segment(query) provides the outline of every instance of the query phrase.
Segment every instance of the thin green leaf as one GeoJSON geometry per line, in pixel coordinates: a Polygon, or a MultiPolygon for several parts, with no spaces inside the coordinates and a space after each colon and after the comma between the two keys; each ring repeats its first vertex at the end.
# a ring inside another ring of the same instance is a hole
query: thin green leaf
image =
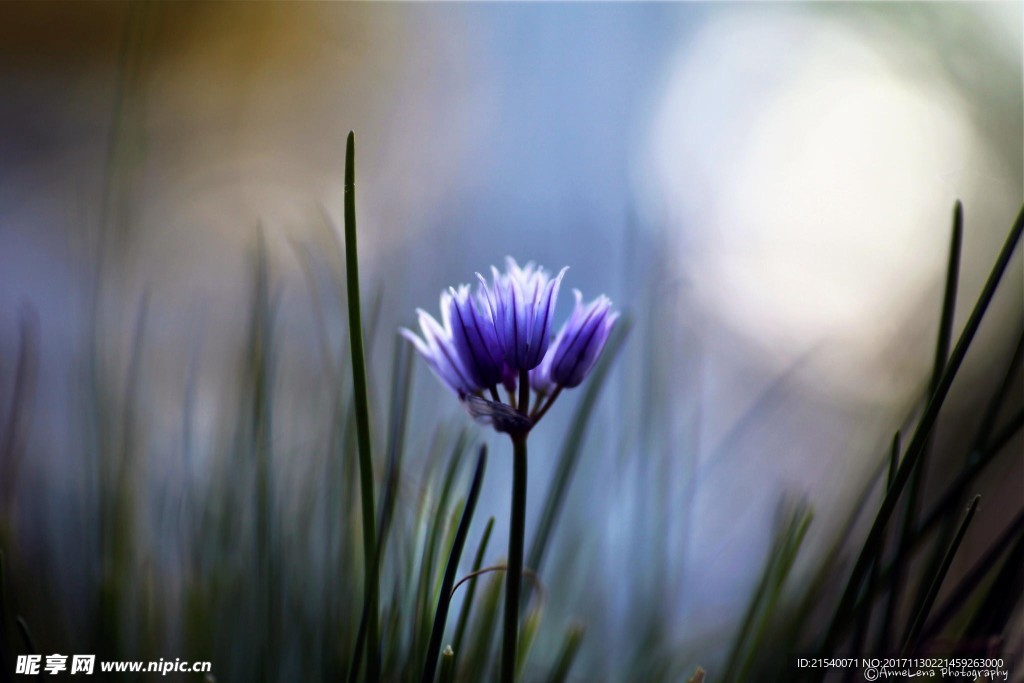
{"type": "Polygon", "coordinates": [[[967,511],[963,520],[953,540],[946,553],[937,573],[933,576],[924,599],[913,620],[904,639],[904,644],[901,656],[905,656],[916,649],[921,631],[934,603],[942,584],[976,511],[981,496],[975,496],[967,511]]]}
{"type": "Polygon", "coordinates": [[[424,544],[419,571],[419,578],[414,617],[411,621],[411,638],[412,646],[410,650],[411,661],[417,666],[423,659],[425,652],[420,650],[426,645],[433,614],[431,597],[435,574],[437,550],[442,536],[450,495],[462,461],[462,455],[466,447],[468,438],[464,430],[459,435],[452,449],[440,495],[435,504],[433,517],[424,540],[424,544]]]}
{"type": "MultiPolygon", "coordinates": [[[[956,300],[963,230],[963,215],[961,202],[957,201],[955,206],[944,294],[932,373],[929,383],[926,399],[935,393],[949,354],[956,300]]],[[[906,578],[906,564],[909,560],[904,551],[918,521],[920,497],[924,485],[927,469],[926,465],[933,441],[930,435],[925,444],[920,461],[915,468],[907,493],[901,527],[897,539],[893,577],[890,583],[890,601],[897,604],[903,592],[903,585],[906,578]]],[[[920,604],[928,586],[921,584],[911,604],[920,604]]],[[[941,548],[936,546],[936,559],[931,563],[932,569],[925,575],[932,575],[941,559],[941,548]]]]}
{"type": "Polygon", "coordinates": [[[376,563],[376,542],[374,489],[369,407],[359,286],[354,177],[354,134],[350,132],[347,138],[344,188],[345,208],[345,250],[350,346],[360,470],[364,557],[364,599],[367,627],[367,679],[372,683],[379,681],[379,664],[380,660],[378,634],[379,603],[379,580],[376,563]]]}
{"type": "Polygon", "coordinates": [[[482,598],[480,611],[471,631],[474,637],[472,644],[468,647],[467,658],[460,659],[459,670],[465,672],[465,681],[492,680],[490,668],[492,645],[500,611],[499,606],[504,582],[502,576],[496,575],[487,584],[482,598]]]}
{"type": "Polygon", "coordinates": [[[584,627],[580,624],[575,624],[570,626],[566,634],[561,651],[554,667],[551,675],[548,679],[549,683],[565,683],[577,655],[584,633],[584,627]]]}
{"type": "Polygon", "coordinates": [[[400,337],[396,336],[392,364],[392,380],[387,437],[387,462],[380,508],[380,521],[378,527],[378,557],[377,564],[380,568],[383,558],[387,535],[390,528],[396,502],[398,485],[401,476],[402,460],[412,380],[412,348],[400,337]]]}
{"type": "Polygon", "coordinates": [[[822,643],[821,652],[833,652],[838,641],[844,634],[849,622],[849,617],[869,565],[877,555],[883,533],[910,475],[923,453],[938,414],[984,316],[1015,249],[1024,227],[1024,208],[1022,208],[1007,238],[985,285],[952,353],[936,389],[923,414],[890,490],[885,497],[854,566],[844,591],[822,643]]]}
{"type": "Polygon", "coordinates": [[[458,565],[476,506],[486,467],[487,452],[486,446],[481,445],[470,489],[453,543],[450,550],[443,580],[440,587],[431,635],[421,679],[422,683],[433,683],[446,622],[452,595],[452,590],[458,569],[458,565]]]}
{"type": "MultiPolygon", "coordinates": [[[[460,656],[463,639],[476,592],[476,582],[472,581],[468,587],[461,607],[453,642],[456,657],[460,656]]],[[[488,521],[478,545],[471,569],[471,575],[480,571],[494,524],[495,518],[491,517],[488,521]]]]}
{"type": "Polygon", "coordinates": [[[794,510],[778,531],[760,580],[739,628],[732,650],[727,659],[727,668],[722,677],[722,681],[745,681],[759,651],[759,646],[772,619],[790,570],[811,522],[813,514],[802,504],[794,510]]]}
{"type": "Polygon", "coordinates": [[[1024,534],[1024,510],[1022,510],[981,556],[958,584],[942,606],[935,611],[935,615],[925,628],[924,638],[934,637],[957,614],[976,589],[997,564],[1000,557],[1005,554],[1014,541],[1024,534]]]}

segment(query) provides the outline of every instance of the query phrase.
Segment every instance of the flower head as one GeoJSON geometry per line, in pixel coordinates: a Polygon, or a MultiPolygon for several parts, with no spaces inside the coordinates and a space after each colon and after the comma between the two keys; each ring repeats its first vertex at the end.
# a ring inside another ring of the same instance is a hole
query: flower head
{"type": "Polygon", "coordinates": [[[441,322],[419,309],[420,336],[407,329],[400,330],[427,362],[434,374],[458,396],[470,414],[500,431],[523,436],[549,410],[562,389],[578,386],[593,368],[618,317],[606,296],[600,296],[584,306],[580,292],[575,289],[576,308],[552,342],[551,327],[558,292],[566,267],[553,277],[531,262],[522,268],[510,257],[504,274],[493,268],[491,284],[478,274],[479,284],[475,291],[464,284],[440,294],[441,322]],[[530,386],[515,386],[525,372],[530,386]],[[502,386],[507,392],[507,404],[498,397],[502,386]],[[531,400],[530,389],[537,395],[531,400]]]}
{"type": "Polygon", "coordinates": [[[574,289],[575,309],[556,337],[540,366],[531,375],[531,383],[536,390],[548,393],[558,386],[570,388],[578,386],[592,369],[603,348],[619,313],[611,311],[611,301],[602,295],[584,306],[581,292],[574,289]]]}
{"type": "Polygon", "coordinates": [[[510,256],[507,260],[507,269],[504,274],[492,267],[492,282],[489,288],[483,277],[478,275],[493,316],[496,334],[506,362],[515,371],[530,370],[539,365],[550,344],[551,325],[560,284],[567,267],[563,269],[553,278],[530,261],[522,268],[510,256]]]}

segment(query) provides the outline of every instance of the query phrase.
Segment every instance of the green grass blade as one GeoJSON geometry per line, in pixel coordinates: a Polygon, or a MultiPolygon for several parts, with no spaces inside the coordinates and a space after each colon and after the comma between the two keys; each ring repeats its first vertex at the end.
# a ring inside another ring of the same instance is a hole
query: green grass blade
{"type": "Polygon", "coordinates": [[[332,344],[327,329],[326,315],[320,290],[317,284],[311,252],[305,246],[293,241],[292,248],[296,253],[304,278],[313,311],[317,339],[323,363],[331,382],[337,384],[341,381],[340,373],[336,366],[332,344]]]}
{"type": "Polygon", "coordinates": [[[1024,411],[1019,411],[993,437],[983,453],[977,455],[947,488],[921,524],[911,543],[919,542],[940,522],[945,518],[949,511],[960,505],[960,500],[967,488],[985,469],[990,462],[1008,445],[1011,440],[1024,426],[1024,411]]]}
{"type": "Polygon", "coordinates": [[[449,555],[439,593],[429,645],[421,679],[422,683],[433,683],[452,594],[452,590],[458,569],[458,565],[476,506],[486,467],[487,452],[485,446],[481,446],[468,496],[449,555]]]}
{"type": "MultiPolygon", "coordinates": [[[[461,607],[453,640],[453,644],[456,658],[461,655],[461,647],[476,591],[476,581],[472,579],[466,589],[466,594],[461,607]]],[[[474,574],[481,568],[495,520],[492,516],[488,521],[477,549],[470,572],[474,574]]]]}
{"type": "Polygon", "coordinates": [[[913,621],[904,638],[904,644],[901,656],[905,656],[916,649],[921,631],[934,603],[942,584],[976,511],[981,496],[975,496],[971,503],[959,528],[953,540],[946,553],[937,573],[933,577],[922,603],[918,609],[913,621]]]}
{"type": "Polygon", "coordinates": [[[568,630],[562,648],[551,675],[548,679],[549,683],[564,683],[567,679],[580,647],[584,633],[584,627],[579,624],[573,624],[568,630]]]}
{"type": "Polygon", "coordinates": [[[750,649],[740,670],[738,681],[751,681],[750,671],[757,661],[757,656],[764,651],[763,644],[776,616],[776,609],[781,599],[782,591],[813,518],[811,511],[801,507],[794,514],[788,529],[783,553],[756,631],[750,649]]]}
{"type": "Polygon", "coordinates": [[[953,592],[942,606],[935,611],[935,615],[925,628],[924,637],[929,638],[938,634],[961,609],[977,588],[997,564],[999,559],[1016,540],[1024,539],[1024,510],[1021,510],[1007,527],[982,555],[957,585],[953,592]]]}
{"type": "Polygon", "coordinates": [[[387,535],[390,528],[397,498],[398,485],[401,477],[402,461],[412,380],[412,347],[400,337],[396,336],[392,364],[392,381],[387,434],[386,456],[387,460],[380,506],[380,512],[378,530],[378,567],[382,565],[387,535]]]}
{"type": "MultiPolygon", "coordinates": [[[[895,591],[890,590],[887,595],[880,627],[876,644],[876,652],[882,653],[887,652],[894,621],[897,602],[895,591]]],[[[899,458],[901,446],[901,434],[898,430],[894,437],[890,458],[890,464],[888,472],[886,491],[891,489],[899,463],[899,458]]],[[[881,556],[873,562],[871,575],[873,582],[869,581],[868,589],[865,596],[866,604],[870,606],[879,585],[881,556]]],[[[884,553],[884,540],[880,554],[884,553]]]]}
{"type": "Polygon", "coordinates": [[[759,582],[740,625],[731,651],[727,658],[726,670],[722,676],[723,681],[745,681],[759,649],[759,645],[772,619],[786,580],[812,519],[811,512],[801,505],[789,515],[788,519],[778,530],[759,582]]]}
{"type": "MultiPolygon", "coordinates": [[[[575,411],[570,428],[560,452],[556,470],[548,491],[541,516],[531,544],[526,566],[539,574],[552,534],[566,500],[568,490],[581,454],[582,444],[593,409],[613,364],[623,346],[632,325],[631,320],[623,316],[610,337],[597,366],[590,377],[583,396],[575,411]]],[[[531,590],[528,585],[523,594],[523,604],[527,603],[531,590]]]]}
{"type": "MultiPolygon", "coordinates": [[[[958,282],[963,230],[962,204],[958,201],[955,206],[945,286],[932,373],[925,399],[935,393],[949,354],[958,282]]],[[[903,516],[897,542],[893,577],[890,583],[890,601],[898,602],[903,593],[903,586],[906,579],[906,564],[909,559],[904,551],[918,521],[921,491],[923,490],[927,469],[926,464],[932,443],[930,436],[925,445],[923,454],[915,468],[907,493],[903,516]]],[[[933,575],[941,559],[942,548],[937,544],[935,559],[929,563],[931,569],[925,575],[933,575]]],[[[911,604],[919,604],[927,587],[922,583],[911,604]]]]}
{"type": "Polygon", "coordinates": [[[1020,571],[1024,563],[1024,538],[1019,538],[975,613],[962,636],[964,642],[973,642],[990,641],[991,636],[1003,634],[1020,601],[1020,596],[1024,595],[1024,572],[1020,571]]]}
{"type": "Polygon", "coordinates": [[[1024,227],[1024,208],[1022,208],[1005,242],[986,283],[952,353],[937,387],[922,416],[890,490],[885,497],[856,562],[822,643],[822,653],[834,652],[839,639],[844,635],[852,609],[868,567],[877,554],[882,536],[908,479],[923,453],[941,407],[962,363],[1014,252],[1024,227]]]}
{"type": "Polygon", "coordinates": [[[495,672],[490,671],[492,646],[500,612],[499,606],[504,584],[503,576],[496,574],[488,583],[484,591],[480,611],[471,631],[474,637],[473,646],[468,648],[468,657],[459,664],[460,672],[465,670],[465,678],[460,680],[473,681],[496,680],[495,672]]]}
{"type": "Polygon", "coordinates": [[[412,646],[409,654],[414,667],[418,667],[423,659],[433,616],[431,596],[435,578],[436,561],[438,546],[442,541],[451,492],[462,461],[461,457],[467,444],[467,434],[463,431],[458,436],[451,452],[440,495],[435,505],[434,514],[425,537],[419,570],[418,585],[416,596],[415,609],[411,623],[411,638],[412,646]]]}
{"type": "Polygon", "coordinates": [[[372,682],[379,680],[379,664],[380,660],[378,634],[379,603],[379,580],[376,563],[376,542],[374,488],[369,408],[360,298],[356,225],[354,176],[354,134],[350,132],[347,140],[344,191],[344,227],[350,350],[353,378],[357,438],[359,455],[364,555],[364,602],[367,615],[367,679],[372,682]]]}
{"type": "Polygon", "coordinates": [[[450,645],[445,647],[441,654],[441,660],[439,680],[443,682],[454,680],[454,670],[455,660],[454,651],[450,645]]]}
{"type": "Polygon", "coordinates": [[[987,404],[974,439],[972,452],[981,452],[986,450],[990,442],[994,428],[1004,401],[1012,386],[1015,374],[1024,358],[1024,330],[1022,330],[1019,337],[1001,382],[987,404]]]}
{"type": "Polygon", "coordinates": [[[521,622],[517,653],[516,654],[516,667],[517,675],[520,679],[524,677],[524,668],[529,656],[530,651],[539,628],[543,611],[543,602],[537,602],[527,613],[521,622]]]}

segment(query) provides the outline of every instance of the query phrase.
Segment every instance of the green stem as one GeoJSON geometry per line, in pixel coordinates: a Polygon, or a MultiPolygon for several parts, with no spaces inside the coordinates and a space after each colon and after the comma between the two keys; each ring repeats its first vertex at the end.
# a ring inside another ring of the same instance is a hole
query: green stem
{"type": "Polygon", "coordinates": [[[514,683],[515,677],[517,646],[519,606],[523,563],[527,483],[527,456],[526,435],[513,436],[513,479],[512,502],[508,557],[508,569],[506,574],[505,612],[501,675],[501,683],[514,683]]]}
{"type": "Polygon", "coordinates": [[[364,604],[367,617],[367,680],[372,682],[379,679],[378,603],[378,591],[374,491],[370,437],[368,396],[360,303],[354,189],[354,136],[351,132],[347,138],[344,195],[344,227],[350,340],[360,472],[365,574],[364,581],[364,604]]]}

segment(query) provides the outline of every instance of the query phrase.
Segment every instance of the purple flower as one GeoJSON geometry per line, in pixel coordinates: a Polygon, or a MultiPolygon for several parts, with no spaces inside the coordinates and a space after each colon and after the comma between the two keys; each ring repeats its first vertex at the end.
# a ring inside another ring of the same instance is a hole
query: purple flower
{"type": "Polygon", "coordinates": [[[538,392],[549,393],[557,386],[570,388],[578,386],[594,366],[618,317],[618,313],[611,310],[611,301],[603,295],[588,304],[583,304],[581,291],[573,290],[576,302],[573,313],[559,332],[540,366],[531,375],[531,384],[538,392]]]}
{"type": "Polygon", "coordinates": [[[479,375],[470,369],[459,351],[458,345],[453,337],[451,318],[452,310],[459,310],[450,292],[442,292],[440,300],[440,307],[442,320],[440,324],[424,310],[417,309],[422,338],[406,328],[400,329],[400,333],[411,342],[428,364],[435,375],[461,398],[469,394],[480,391],[483,387],[479,375]]]}
{"type": "Polygon", "coordinates": [[[478,275],[493,317],[496,335],[506,362],[514,371],[529,370],[539,365],[550,344],[551,324],[561,280],[567,268],[563,268],[556,277],[550,278],[546,272],[531,262],[522,268],[509,256],[505,274],[492,267],[492,283],[489,288],[482,276],[478,275]]]}
{"type": "Polygon", "coordinates": [[[556,300],[565,267],[554,278],[532,263],[522,267],[509,257],[504,274],[492,268],[493,279],[490,284],[478,273],[479,285],[474,291],[468,284],[449,289],[440,295],[441,322],[418,308],[420,335],[405,329],[400,330],[427,362],[435,375],[459,397],[467,411],[476,419],[517,438],[528,433],[552,406],[563,389],[578,386],[593,368],[618,317],[604,295],[585,305],[581,293],[575,289],[576,309],[552,341],[551,327],[556,300]],[[528,372],[529,387],[516,386],[523,371],[528,372]],[[500,389],[507,391],[507,403],[501,399],[500,389]]]}
{"type": "MultiPolygon", "coordinates": [[[[469,285],[460,285],[458,289],[450,288],[448,300],[453,341],[459,357],[477,386],[484,388],[493,387],[503,379],[503,354],[501,346],[497,338],[493,319],[488,304],[479,290],[473,298],[469,285]]],[[[446,303],[442,299],[442,307],[446,303]]]]}

